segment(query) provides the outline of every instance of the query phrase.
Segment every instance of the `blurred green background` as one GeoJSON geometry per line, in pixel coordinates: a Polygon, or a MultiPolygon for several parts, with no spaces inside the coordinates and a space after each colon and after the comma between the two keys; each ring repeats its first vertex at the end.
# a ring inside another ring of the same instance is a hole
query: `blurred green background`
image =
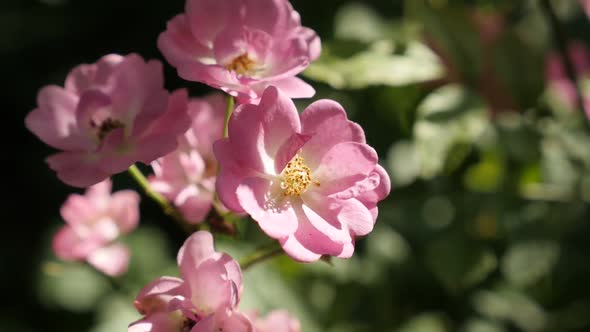
{"type": "MultiPolygon", "coordinates": [[[[538,0],[467,1],[435,0],[312,1],[292,0],[305,25],[315,29],[323,40],[323,56],[302,75],[318,89],[315,99],[331,97],[344,105],[352,119],[364,126],[369,143],[376,148],[393,181],[392,195],[380,205],[380,216],[374,232],[358,242],[356,255],[351,259],[305,265],[295,264],[283,256],[245,271],[246,290],[240,308],[266,312],[276,308],[287,308],[302,321],[303,331],[468,332],[525,332],[590,331],[590,131],[584,114],[560,100],[545,81],[545,58],[555,50],[553,30],[538,0]]],[[[2,0],[0,7],[0,76],[4,83],[4,137],[5,192],[12,198],[5,200],[0,260],[0,332],[77,331],[106,332],[125,331],[127,324],[138,318],[131,301],[145,283],[160,275],[176,275],[174,256],[185,235],[145,197],[142,202],[142,227],[125,240],[134,250],[129,274],[113,282],[82,265],[58,262],[49,249],[50,238],[61,224],[58,209],[69,193],[76,191],[59,182],[43,161],[52,151],[24,129],[24,116],[35,107],[36,91],[45,84],[61,84],[71,67],[94,61],[104,54],[137,52],[148,58],[162,58],[154,44],[166,21],[183,9],[183,1],[146,1],[2,0]]],[[[590,23],[576,0],[553,1],[554,10],[563,27],[562,36],[590,45],[590,23]]],[[[242,234],[239,243],[220,236],[217,246],[239,259],[268,241],[254,225],[239,224],[242,234]]],[[[166,66],[167,88],[188,87],[195,97],[211,90],[179,79],[171,67],[166,66]]],[[[124,173],[114,178],[115,188],[136,187],[124,173]]],[[[580,76],[580,85],[590,93],[587,77],[580,76]]],[[[301,109],[311,101],[297,101],[301,109]]]]}

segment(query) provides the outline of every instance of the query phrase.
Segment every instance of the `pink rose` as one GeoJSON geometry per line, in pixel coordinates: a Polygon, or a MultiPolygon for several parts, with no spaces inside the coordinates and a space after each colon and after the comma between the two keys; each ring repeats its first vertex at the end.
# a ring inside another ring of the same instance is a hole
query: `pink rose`
{"type": "Polygon", "coordinates": [[[155,174],[150,179],[152,189],[159,192],[176,206],[188,222],[198,223],[204,220],[211,208],[215,190],[215,179],[218,167],[212,149],[213,142],[223,136],[225,101],[221,94],[216,94],[200,99],[192,99],[189,105],[189,115],[192,119],[192,124],[186,133],[178,138],[179,144],[177,150],[151,163],[155,174]]]}
{"type": "Polygon", "coordinates": [[[252,328],[249,318],[235,310],[239,302],[242,291],[242,276],[239,264],[226,254],[215,252],[213,244],[213,238],[209,232],[201,231],[190,236],[179,251],[178,256],[181,278],[164,277],[157,279],[145,287],[138,295],[135,302],[136,309],[146,317],[129,326],[128,332],[214,332],[221,331],[244,332],[252,332],[252,328]]]}
{"type": "Polygon", "coordinates": [[[234,112],[229,124],[229,138],[217,141],[214,146],[214,152],[221,167],[216,186],[219,198],[232,211],[249,213],[266,234],[278,240],[286,252],[294,259],[305,262],[315,261],[323,255],[349,257],[353,254],[355,238],[371,232],[377,216],[377,203],[388,195],[390,188],[390,180],[384,169],[377,164],[378,157],[374,149],[366,144],[363,130],[360,126],[348,120],[342,106],[332,100],[321,100],[312,104],[299,115],[291,99],[274,87],[270,87],[265,90],[259,105],[241,105],[234,112]]]}
{"type": "Polygon", "coordinates": [[[118,237],[128,233],[136,228],[139,220],[139,196],[136,192],[129,190],[120,191],[111,195],[111,181],[108,179],[87,189],[85,195],[71,194],[63,205],[60,212],[67,225],[57,232],[53,240],[53,249],[57,257],[64,260],[73,260],[86,261],[97,269],[108,275],[115,276],[126,272],[129,259],[128,249],[123,245],[115,242],[118,237]]]}
{"type": "Polygon", "coordinates": [[[38,94],[38,108],[29,113],[25,120],[27,128],[49,145],[62,151],[47,158],[49,165],[63,182],[76,187],[86,187],[99,182],[114,174],[126,170],[129,166],[138,161],[148,163],[174,150],[177,145],[176,137],[186,131],[189,121],[186,111],[188,98],[185,91],[179,90],[170,95],[164,88],[162,67],[160,62],[153,60],[146,62],[138,55],[132,54],[127,56],[111,55],[104,56],[95,64],[78,66],[70,72],[63,87],[52,85],[43,88],[38,94]]]}
{"type": "Polygon", "coordinates": [[[289,315],[288,311],[282,310],[275,310],[267,315],[265,318],[258,317],[258,314],[250,314],[249,317],[253,323],[254,327],[254,332],[300,332],[300,324],[298,320],[289,315]]]}
{"type": "Polygon", "coordinates": [[[291,98],[303,98],[313,96],[315,92],[313,88],[295,76],[306,68],[310,62],[318,58],[321,51],[320,41],[315,32],[310,29],[301,26],[299,15],[286,0],[187,0],[184,14],[180,14],[168,22],[167,29],[159,36],[158,45],[168,62],[178,70],[178,74],[184,79],[201,82],[224,91],[236,97],[241,102],[259,98],[266,87],[272,85],[279,87],[291,98]]]}

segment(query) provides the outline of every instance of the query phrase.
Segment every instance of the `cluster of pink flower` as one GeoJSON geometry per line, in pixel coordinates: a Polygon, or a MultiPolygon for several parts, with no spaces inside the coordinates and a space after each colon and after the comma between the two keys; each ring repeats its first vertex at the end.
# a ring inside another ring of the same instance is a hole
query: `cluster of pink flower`
{"type": "MultiPolygon", "coordinates": [[[[222,213],[249,214],[267,235],[277,240],[288,255],[299,262],[313,262],[324,256],[351,257],[356,238],[370,233],[377,218],[377,203],[389,194],[390,181],[374,149],[367,145],[362,127],[348,120],[343,107],[331,100],[317,101],[299,114],[291,98],[313,97],[315,90],[296,76],[320,55],[321,45],[315,32],[301,25],[299,15],[287,0],[187,0],[185,13],[173,18],[158,39],[159,49],[182,78],[203,83],[222,90],[239,103],[234,111],[220,94],[189,100],[185,89],[170,93],[164,89],[162,66],[157,60],[146,61],[137,55],[107,55],[94,64],[77,66],[67,77],[64,86],[47,86],[38,93],[38,107],[26,117],[26,126],[44,142],[61,151],[46,160],[64,183],[78,187],[89,187],[85,196],[71,195],[60,211],[67,224],[54,238],[54,251],[61,259],[85,261],[110,276],[125,272],[129,256],[127,248],[115,242],[119,236],[134,230],[139,220],[139,196],[130,190],[110,194],[110,176],[125,170],[137,162],[151,164],[155,174],[149,179],[150,189],[168,200],[186,222],[196,224],[203,222],[213,206],[222,213]]],[[[227,255],[214,252],[212,234],[198,231],[190,236],[178,254],[181,278],[162,277],[147,286],[139,293],[135,306],[146,317],[128,327],[133,332],[153,331],[299,331],[298,322],[282,311],[271,313],[266,320],[240,313],[236,308],[242,291],[242,278],[239,264],[227,255]]]]}

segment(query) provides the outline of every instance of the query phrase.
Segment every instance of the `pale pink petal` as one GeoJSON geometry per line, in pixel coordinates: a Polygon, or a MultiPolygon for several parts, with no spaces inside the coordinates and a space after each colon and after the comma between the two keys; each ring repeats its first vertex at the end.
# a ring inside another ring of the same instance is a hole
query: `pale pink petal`
{"type": "MultiPolygon", "coordinates": [[[[147,130],[156,126],[154,125],[160,124],[161,119],[165,116],[177,116],[175,115],[171,115],[168,111],[168,106],[171,102],[168,91],[161,89],[153,91],[149,96],[146,97],[140,112],[137,115],[134,120],[133,127],[132,136],[140,137],[151,133],[147,130]]],[[[180,128],[174,131],[180,133],[180,128]]]]}
{"type": "Polygon", "coordinates": [[[133,323],[128,327],[128,332],[180,332],[185,322],[185,318],[180,315],[180,312],[156,312],[150,316],[133,323]]]}
{"type": "Polygon", "coordinates": [[[94,144],[78,130],[75,112],[78,100],[78,96],[66,91],[59,87],[55,86],[47,86],[40,91],[37,100],[39,107],[27,115],[25,122],[27,128],[48,145],[60,149],[88,149],[94,144]]]}
{"type": "Polygon", "coordinates": [[[202,198],[204,197],[190,197],[183,202],[183,204],[179,205],[179,209],[187,221],[191,223],[199,223],[203,222],[210,211],[212,207],[213,195],[207,199],[202,198]]]}
{"type": "MultiPolygon", "coordinates": [[[[234,25],[230,25],[218,34],[213,44],[213,50],[217,64],[224,66],[231,64],[234,59],[244,54],[248,54],[251,56],[248,49],[251,42],[248,39],[248,32],[241,27],[234,25]]],[[[270,41],[270,37],[265,34],[265,41],[268,50],[270,41]]],[[[259,34],[264,34],[263,32],[259,32],[259,34]]]]}
{"type": "Polygon", "coordinates": [[[343,244],[336,243],[329,238],[314,227],[302,210],[297,213],[297,216],[299,221],[297,231],[293,234],[280,240],[282,247],[289,256],[298,261],[305,262],[311,262],[317,260],[323,255],[338,256],[343,250],[343,244]]]}
{"type": "Polygon", "coordinates": [[[354,242],[352,242],[344,245],[342,251],[337,257],[340,258],[351,258],[354,253],[355,246],[354,242]]]}
{"type": "Polygon", "coordinates": [[[223,265],[212,259],[203,261],[198,267],[183,265],[181,268],[182,276],[190,290],[190,298],[191,302],[194,306],[196,314],[202,317],[209,315],[221,308],[231,306],[235,298],[230,280],[227,279],[227,273],[223,265]]]}
{"type": "Polygon", "coordinates": [[[53,239],[52,246],[57,257],[66,260],[81,260],[85,259],[93,252],[106,244],[105,239],[100,234],[96,234],[87,228],[65,226],[57,232],[53,239]]]}
{"type": "Polygon", "coordinates": [[[104,244],[112,241],[116,239],[121,234],[118,226],[115,220],[109,216],[103,216],[95,220],[88,220],[86,225],[91,232],[91,236],[101,240],[104,244]]]}
{"type": "Polygon", "coordinates": [[[109,215],[116,221],[117,225],[122,233],[126,233],[130,232],[137,227],[139,220],[139,205],[140,197],[137,192],[130,190],[125,190],[114,193],[111,198],[109,206],[109,215]]]}
{"type": "Polygon", "coordinates": [[[272,157],[275,156],[278,150],[284,142],[288,140],[292,135],[301,131],[301,125],[298,112],[292,100],[286,95],[276,88],[271,86],[266,89],[263,94],[257,112],[263,113],[262,126],[264,137],[264,146],[267,154],[272,157]]]}
{"type": "Polygon", "coordinates": [[[243,314],[236,311],[231,311],[221,310],[207,317],[197,323],[189,332],[215,332],[220,331],[243,332],[254,332],[252,324],[246,315],[243,314]]]}
{"type": "Polygon", "coordinates": [[[79,235],[75,232],[71,226],[64,226],[57,232],[53,239],[52,244],[52,248],[55,255],[59,258],[65,260],[75,260],[84,259],[85,257],[84,253],[80,253],[76,248],[82,240],[79,235]]]}
{"type": "Polygon", "coordinates": [[[76,67],[67,76],[65,83],[65,89],[78,95],[83,93],[83,91],[94,88],[105,88],[108,83],[110,77],[117,66],[124,60],[123,56],[115,54],[108,54],[99,59],[95,64],[83,64],[76,67]]]}
{"type": "Polygon", "coordinates": [[[126,246],[119,244],[115,244],[110,246],[101,248],[91,253],[87,258],[88,262],[98,270],[110,276],[117,276],[126,273],[129,261],[129,251],[126,246]]]}
{"type": "Polygon", "coordinates": [[[368,234],[373,230],[374,222],[373,216],[366,206],[357,200],[355,199],[346,200],[337,202],[340,206],[340,210],[338,212],[337,217],[341,224],[346,225],[347,227],[354,236],[364,236],[368,234]]]}
{"type": "Polygon", "coordinates": [[[363,130],[359,125],[348,120],[345,112],[341,105],[334,101],[328,100],[321,100],[313,103],[304,110],[301,115],[302,130],[302,134],[313,136],[306,144],[304,151],[303,156],[309,163],[308,165],[313,169],[320,163],[322,157],[333,146],[342,142],[352,142],[365,143],[365,138],[363,130]]]}
{"type": "Polygon", "coordinates": [[[330,196],[339,199],[349,199],[358,197],[365,193],[374,191],[380,184],[382,179],[380,174],[374,170],[373,172],[369,173],[367,177],[358,181],[350,187],[343,190],[330,196]]]}
{"type": "Polygon", "coordinates": [[[184,267],[191,268],[195,268],[204,261],[215,255],[216,253],[214,249],[213,240],[211,233],[204,231],[198,231],[200,232],[193,233],[184,243],[180,249],[177,256],[177,262],[181,269],[181,271],[184,267]]]}
{"type": "MultiPolygon", "coordinates": [[[[188,92],[184,89],[178,89],[173,92],[168,100],[167,111],[152,124],[153,125],[143,131],[142,135],[147,136],[155,136],[160,135],[161,139],[175,141],[177,136],[184,133],[190,126],[191,120],[188,115],[187,111],[188,107],[188,92]]],[[[161,155],[162,156],[168,153],[166,153],[161,155]]]]}
{"type": "Polygon", "coordinates": [[[362,202],[370,208],[376,205],[378,201],[382,200],[388,196],[390,192],[391,188],[391,181],[385,169],[378,164],[374,171],[374,173],[378,174],[380,178],[379,185],[373,190],[364,192],[356,196],[355,198],[362,202]]]}
{"type": "Polygon", "coordinates": [[[178,278],[170,277],[161,277],[151,282],[142,289],[137,296],[134,302],[136,308],[142,315],[149,315],[161,311],[167,311],[169,308],[169,303],[173,298],[187,295],[182,293],[183,280],[178,278]]]}
{"type": "Polygon", "coordinates": [[[76,187],[87,187],[102,181],[110,176],[111,174],[104,172],[95,161],[95,156],[82,152],[63,152],[61,153],[55,154],[47,158],[46,161],[51,169],[57,172],[57,176],[66,184],[76,187]]]}
{"type": "MultiPolygon", "coordinates": [[[[342,244],[348,243],[352,240],[350,235],[348,225],[339,219],[343,209],[342,202],[317,195],[304,195],[303,199],[304,203],[302,206],[303,212],[313,227],[323,234],[333,242],[335,243],[342,244]]],[[[369,215],[369,222],[372,228],[372,220],[369,215]]],[[[361,207],[366,211],[366,209],[361,203],[361,207]]]]}
{"type": "MultiPolygon", "coordinates": [[[[375,168],[378,161],[378,157],[374,149],[365,144],[353,142],[347,142],[334,145],[323,156],[317,169],[313,170],[312,176],[316,180],[320,182],[320,186],[315,189],[326,195],[339,192],[353,186],[358,182],[366,178],[375,168]]],[[[304,155],[306,151],[307,144],[304,149],[304,155]]]]}
{"type": "Polygon", "coordinates": [[[136,143],[136,149],[132,159],[141,162],[145,164],[149,164],[155,160],[172,152],[178,147],[178,142],[170,137],[165,135],[150,135],[142,139],[136,143]]]}
{"type": "Polygon", "coordinates": [[[321,45],[321,41],[318,35],[312,30],[306,27],[302,27],[299,32],[307,42],[309,46],[308,45],[309,55],[310,61],[315,61],[320,57],[322,48],[321,45]]]}
{"type": "Polygon", "coordinates": [[[229,209],[235,212],[240,213],[244,212],[237,198],[237,189],[239,185],[249,174],[240,163],[234,160],[234,151],[229,139],[223,139],[216,142],[213,147],[215,156],[220,165],[220,170],[217,177],[216,186],[216,191],[222,203],[229,209]]]}
{"type": "Polygon", "coordinates": [[[72,194],[67,198],[66,202],[62,205],[60,209],[60,213],[62,217],[68,224],[73,225],[77,225],[85,223],[93,219],[97,214],[99,212],[93,202],[86,197],[81,195],[76,194],[72,194]]]}
{"type": "Polygon", "coordinates": [[[76,120],[79,130],[85,132],[88,137],[92,137],[98,143],[98,128],[103,121],[110,117],[112,102],[110,97],[101,91],[97,90],[88,90],[83,92],[80,96],[76,111],[76,120]]]}
{"type": "Polygon", "coordinates": [[[274,86],[280,90],[286,95],[293,99],[300,98],[312,98],[315,94],[315,90],[312,86],[301,79],[297,77],[291,77],[280,80],[271,82],[273,86],[274,86]]]}
{"type": "MultiPolygon", "coordinates": [[[[163,68],[161,63],[156,60],[145,61],[142,57],[136,54],[129,54],[125,58],[117,67],[113,73],[111,79],[114,83],[113,91],[110,94],[113,106],[112,112],[115,117],[124,121],[134,121],[137,116],[142,116],[144,106],[148,99],[158,92],[163,90],[163,68]]],[[[159,112],[164,113],[163,109],[159,112]]]]}
{"type": "Polygon", "coordinates": [[[313,252],[307,248],[293,235],[287,237],[280,240],[280,243],[284,251],[293,259],[299,262],[307,263],[316,261],[320,259],[322,255],[317,253],[313,252]]]}
{"type": "Polygon", "coordinates": [[[258,29],[280,38],[289,27],[290,15],[293,10],[288,1],[280,0],[258,1],[260,0],[244,0],[244,5],[247,11],[247,15],[245,17],[244,24],[251,28],[258,29]]]}
{"type": "MultiPolygon", "coordinates": [[[[226,271],[229,279],[233,282],[237,290],[237,300],[238,302],[243,290],[242,275],[241,269],[239,263],[233,259],[233,258],[226,254],[222,254],[221,258],[219,260],[220,263],[224,265],[226,271]]],[[[239,303],[235,303],[236,306],[239,303]]]]}
{"type": "Polygon", "coordinates": [[[85,195],[88,200],[92,201],[99,209],[106,209],[107,204],[110,199],[112,187],[112,182],[109,177],[107,179],[90,187],[86,188],[85,195]]]}
{"type": "Polygon", "coordinates": [[[311,137],[307,135],[298,134],[296,133],[286,140],[282,145],[277,151],[275,157],[275,173],[280,174],[286,166],[300,150],[304,145],[311,137]]]}
{"type": "Polygon", "coordinates": [[[242,84],[234,72],[229,71],[223,66],[215,64],[205,64],[192,61],[194,62],[187,62],[177,68],[178,74],[181,78],[191,81],[197,81],[222,90],[235,97],[242,95],[245,97],[252,97],[256,94],[252,92],[248,84],[242,84]]]}
{"type": "Polygon", "coordinates": [[[232,311],[227,318],[223,319],[219,326],[218,331],[246,332],[254,332],[252,324],[246,315],[236,311],[232,311]]]}
{"type": "Polygon", "coordinates": [[[285,310],[275,310],[267,315],[264,319],[256,319],[255,326],[256,332],[300,332],[300,324],[298,320],[294,318],[285,310]]]}
{"type": "Polygon", "coordinates": [[[237,192],[237,196],[241,206],[259,225],[264,232],[272,238],[279,239],[293,234],[297,228],[298,223],[297,216],[293,208],[292,204],[297,204],[284,197],[282,191],[273,192],[270,181],[259,178],[247,178],[238,187],[237,192]]]}
{"type": "Polygon", "coordinates": [[[167,23],[167,29],[161,33],[158,39],[158,47],[168,62],[175,66],[179,66],[188,61],[195,61],[195,59],[212,57],[212,53],[210,49],[201,44],[193,35],[188,24],[186,15],[182,14],[176,16],[167,23]]]}
{"type": "MultiPolygon", "coordinates": [[[[268,157],[264,151],[264,131],[262,123],[264,115],[265,114],[254,105],[242,105],[235,110],[230,120],[228,129],[232,152],[232,159],[241,167],[251,170],[259,171],[263,172],[267,167],[273,167],[273,165],[265,166],[265,156],[269,162],[273,162],[268,157]]],[[[216,154],[217,160],[222,164],[222,158],[216,154]]]]}
{"type": "Polygon", "coordinates": [[[205,45],[213,41],[218,33],[229,23],[233,23],[239,19],[239,11],[241,6],[233,0],[188,0],[185,8],[189,21],[190,28],[193,34],[199,41],[205,45]]]}

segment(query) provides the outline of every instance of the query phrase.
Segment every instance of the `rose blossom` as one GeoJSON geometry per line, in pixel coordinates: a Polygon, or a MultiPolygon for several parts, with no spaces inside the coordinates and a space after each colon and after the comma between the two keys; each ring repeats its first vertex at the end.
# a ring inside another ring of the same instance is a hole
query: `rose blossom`
{"type": "Polygon", "coordinates": [[[318,58],[321,51],[320,41],[315,32],[308,28],[301,26],[299,15],[287,0],[187,0],[184,14],[178,15],[168,22],[167,29],[159,36],[158,43],[159,48],[169,63],[177,69],[180,76],[187,80],[201,82],[224,91],[238,98],[240,102],[259,98],[265,88],[270,85],[279,86],[290,98],[301,98],[313,96],[315,92],[313,88],[295,76],[306,68],[310,62],[318,58]]]}
{"type": "Polygon", "coordinates": [[[128,332],[215,332],[219,331],[244,332],[252,332],[252,327],[248,318],[235,310],[239,302],[242,291],[242,276],[239,264],[226,254],[215,252],[213,244],[213,238],[209,232],[201,231],[190,236],[179,251],[177,260],[179,265],[181,278],[163,277],[156,279],[141,290],[136,299],[135,306],[144,318],[130,325],[128,332]]]}
{"type": "Polygon", "coordinates": [[[169,200],[175,204],[188,222],[195,223],[202,222],[212,207],[215,189],[215,178],[217,171],[217,163],[213,154],[212,147],[214,141],[221,138],[223,134],[225,103],[224,97],[220,94],[216,94],[200,99],[192,99],[189,104],[189,115],[192,119],[192,124],[186,133],[178,138],[179,146],[177,150],[170,154],[158,159],[151,164],[156,174],[149,179],[153,189],[161,193],[169,200]]]}
{"type": "Polygon", "coordinates": [[[267,315],[265,318],[261,318],[256,314],[250,314],[249,317],[253,323],[254,327],[254,332],[300,332],[300,324],[298,320],[289,315],[288,311],[282,310],[275,310],[267,315]]]}
{"type": "Polygon", "coordinates": [[[127,247],[114,241],[121,235],[129,233],[136,228],[139,220],[139,195],[130,189],[116,192],[111,195],[111,181],[108,179],[87,189],[85,195],[71,194],[61,208],[61,216],[67,224],[56,234],[53,240],[53,249],[57,257],[64,260],[78,260],[85,261],[107,275],[115,276],[124,273],[127,269],[129,254],[127,247]]]}
{"type": "Polygon", "coordinates": [[[310,105],[300,116],[292,101],[276,88],[270,87],[265,90],[259,105],[246,104],[238,107],[234,112],[229,124],[229,138],[217,141],[214,146],[214,152],[221,167],[216,186],[221,201],[232,211],[249,213],[266,234],[278,240],[286,252],[294,259],[305,262],[314,261],[325,255],[349,257],[353,254],[355,238],[371,232],[377,216],[377,203],[388,195],[390,187],[389,177],[382,167],[377,164],[378,158],[375,150],[366,144],[363,130],[360,126],[348,120],[345,112],[339,104],[330,100],[320,100],[310,105]]]}
{"type": "Polygon", "coordinates": [[[174,150],[177,146],[176,137],[186,131],[189,120],[186,114],[187,96],[186,91],[178,90],[170,95],[163,87],[163,73],[161,63],[154,60],[146,62],[139,56],[134,54],[123,56],[111,54],[103,57],[94,64],[84,64],[73,69],[67,77],[63,88],[55,85],[45,86],[38,94],[38,108],[31,112],[25,119],[27,128],[49,145],[62,151],[47,158],[49,165],[63,182],[73,186],[84,187],[97,183],[116,173],[126,170],[129,166],[138,161],[148,163],[174,150]]]}

